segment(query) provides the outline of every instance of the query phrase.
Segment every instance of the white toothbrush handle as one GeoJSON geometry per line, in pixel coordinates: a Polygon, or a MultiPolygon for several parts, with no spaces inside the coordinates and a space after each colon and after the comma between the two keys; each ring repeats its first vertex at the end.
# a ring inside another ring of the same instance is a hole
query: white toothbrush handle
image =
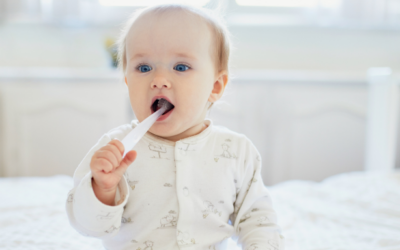
{"type": "Polygon", "coordinates": [[[127,152],[129,152],[150,128],[161,115],[165,112],[166,108],[162,107],[157,111],[140,123],[130,132],[124,138],[121,142],[123,143],[125,149],[122,158],[124,158],[127,152]]]}

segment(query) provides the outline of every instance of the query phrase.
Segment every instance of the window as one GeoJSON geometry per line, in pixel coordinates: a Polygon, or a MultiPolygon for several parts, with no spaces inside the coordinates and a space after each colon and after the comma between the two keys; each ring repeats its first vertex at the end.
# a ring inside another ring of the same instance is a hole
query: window
{"type": "MultiPolygon", "coordinates": [[[[167,2],[164,0],[114,0],[99,0],[99,3],[104,6],[146,6],[156,4],[161,4],[167,2]]],[[[203,6],[209,2],[211,0],[169,0],[168,3],[184,4],[188,4],[198,6],[203,6]]]]}
{"type": "Polygon", "coordinates": [[[236,3],[241,6],[255,6],[276,7],[314,7],[318,6],[325,7],[336,7],[340,4],[341,0],[287,0],[236,0],[236,3]]]}

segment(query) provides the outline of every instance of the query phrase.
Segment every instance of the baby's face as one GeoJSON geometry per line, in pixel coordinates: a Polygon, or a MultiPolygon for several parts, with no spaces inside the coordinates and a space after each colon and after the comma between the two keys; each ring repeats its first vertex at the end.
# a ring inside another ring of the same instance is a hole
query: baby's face
{"type": "Polygon", "coordinates": [[[155,112],[152,107],[155,99],[164,97],[174,105],[174,109],[161,117],[154,124],[149,131],[154,134],[175,141],[199,133],[204,127],[203,123],[207,110],[207,101],[215,101],[210,96],[217,78],[213,56],[212,35],[206,23],[197,17],[180,11],[175,11],[163,14],[148,13],[138,19],[132,27],[126,39],[126,53],[127,59],[126,80],[129,91],[131,105],[139,123],[155,112]]]}

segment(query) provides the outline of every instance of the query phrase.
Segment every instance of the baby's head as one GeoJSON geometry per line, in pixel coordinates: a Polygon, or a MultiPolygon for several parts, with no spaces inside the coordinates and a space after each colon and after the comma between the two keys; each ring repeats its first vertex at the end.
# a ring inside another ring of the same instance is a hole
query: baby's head
{"type": "Polygon", "coordinates": [[[118,43],[119,49],[118,53],[119,67],[123,72],[128,89],[132,108],[139,122],[145,119],[154,112],[154,101],[158,98],[165,98],[174,105],[173,109],[161,117],[148,131],[160,137],[175,141],[197,134],[205,128],[204,121],[208,108],[216,101],[221,98],[228,81],[230,43],[227,30],[219,18],[206,10],[184,5],[159,5],[146,8],[135,13],[122,31],[118,43]]]}

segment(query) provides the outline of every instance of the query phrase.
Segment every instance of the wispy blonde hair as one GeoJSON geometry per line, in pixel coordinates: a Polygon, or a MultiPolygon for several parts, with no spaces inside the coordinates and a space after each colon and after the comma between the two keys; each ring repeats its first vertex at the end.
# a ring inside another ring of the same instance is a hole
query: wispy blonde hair
{"type": "Polygon", "coordinates": [[[126,49],[126,38],[129,31],[132,26],[138,18],[147,13],[165,13],[169,11],[174,11],[178,10],[187,12],[196,15],[206,22],[210,28],[214,40],[213,44],[215,44],[214,56],[217,73],[226,70],[229,74],[229,59],[231,47],[230,35],[221,14],[215,11],[203,8],[198,8],[193,6],[177,4],[165,4],[161,5],[156,5],[135,11],[124,25],[120,33],[120,35],[116,43],[118,50],[117,61],[118,59],[118,67],[122,72],[125,77],[127,64],[126,49]]]}

